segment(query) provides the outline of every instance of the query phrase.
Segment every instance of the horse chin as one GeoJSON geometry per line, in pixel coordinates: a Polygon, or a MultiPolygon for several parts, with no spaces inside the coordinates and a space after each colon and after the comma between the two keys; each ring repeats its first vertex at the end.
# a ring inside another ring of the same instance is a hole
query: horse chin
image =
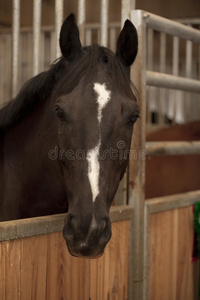
{"type": "Polygon", "coordinates": [[[68,250],[71,256],[72,254],[72,256],[77,258],[92,259],[97,259],[101,257],[104,254],[104,250],[102,251],[97,254],[93,254],[88,252],[89,253],[84,253],[84,254],[73,251],[68,248],[68,250]]]}

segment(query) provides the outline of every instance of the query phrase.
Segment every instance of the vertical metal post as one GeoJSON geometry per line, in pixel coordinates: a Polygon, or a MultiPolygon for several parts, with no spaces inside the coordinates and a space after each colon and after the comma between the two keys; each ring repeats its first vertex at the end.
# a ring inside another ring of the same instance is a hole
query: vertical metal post
{"type": "Polygon", "coordinates": [[[92,29],[86,29],[85,41],[85,45],[88,46],[90,46],[92,43],[92,29]]]}
{"type": "Polygon", "coordinates": [[[173,75],[178,76],[179,64],[179,38],[175,36],[173,38],[173,60],[172,71],[173,75]]]}
{"type": "Polygon", "coordinates": [[[41,0],[34,0],[33,7],[33,76],[37,75],[39,72],[39,65],[40,49],[40,45],[41,27],[41,0]]]}
{"type": "Polygon", "coordinates": [[[131,2],[131,0],[122,0],[121,5],[121,27],[123,27],[125,21],[130,18],[131,2]]]}
{"type": "MultiPolygon", "coordinates": [[[[191,78],[192,72],[192,41],[188,40],[186,42],[186,76],[187,78],[191,78]]],[[[190,107],[191,97],[187,92],[185,100],[185,115],[186,121],[189,121],[190,119],[190,107]]]]}
{"type": "Polygon", "coordinates": [[[134,220],[131,253],[130,263],[129,294],[130,294],[129,299],[139,300],[143,298],[144,275],[144,216],[145,194],[145,143],[146,121],[146,73],[146,50],[145,46],[146,36],[146,24],[144,20],[145,16],[142,11],[131,11],[131,20],[137,29],[139,40],[139,51],[136,60],[131,69],[131,78],[139,93],[138,99],[138,103],[140,107],[140,111],[141,119],[136,124],[134,130],[131,149],[137,152],[137,160],[130,161],[129,186],[130,184],[130,203],[134,208],[134,220]]]}
{"type": "Polygon", "coordinates": [[[16,96],[18,88],[18,69],[19,49],[19,45],[20,25],[20,0],[13,0],[13,9],[12,28],[12,96],[13,98],[16,96]]]}
{"type": "Polygon", "coordinates": [[[110,29],[110,43],[109,47],[112,51],[116,51],[116,39],[117,41],[116,36],[116,28],[112,27],[110,29]]]}
{"type": "Polygon", "coordinates": [[[80,35],[80,38],[82,45],[85,45],[85,28],[86,12],[85,14],[86,8],[86,4],[85,0],[79,0],[78,3],[78,23],[80,35]]]}
{"type": "MultiPolygon", "coordinates": [[[[172,68],[172,74],[176,76],[178,76],[179,70],[179,38],[175,36],[173,38],[173,51],[172,68]]],[[[174,110],[174,115],[173,122],[175,123],[177,119],[177,110],[178,102],[180,102],[178,97],[177,96],[177,91],[173,91],[174,110]]],[[[183,105],[182,100],[180,105],[183,105]]],[[[180,111],[180,108],[179,109],[180,111]]]]}
{"type": "MultiPolygon", "coordinates": [[[[164,73],[166,70],[166,34],[161,32],[160,35],[160,72],[164,73]]],[[[162,125],[164,124],[164,108],[166,103],[165,98],[165,90],[161,89],[159,91],[158,108],[158,123],[162,125]]]]}
{"type": "Polygon", "coordinates": [[[192,68],[192,41],[187,40],[186,43],[186,77],[191,78],[192,68]]]}
{"type": "Polygon", "coordinates": [[[63,17],[63,0],[55,0],[55,31],[56,47],[56,58],[59,58],[61,54],[60,49],[59,42],[60,30],[62,25],[63,17]]]}
{"type": "MultiPolygon", "coordinates": [[[[148,71],[149,70],[153,70],[153,59],[154,41],[154,33],[153,29],[149,28],[147,30],[147,59],[146,63],[148,71]]],[[[152,121],[151,120],[151,113],[157,108],[156,101],[155,88],[153,87],[149,87],[148,85],[147,90],[147,100],[148,98],[147,104],[148,108],[147,109],[147,124],[150,125],[151,125],[152,121]]],[[[145,46],[146,48],[146,45],[145,46]]]]}
{"type": "Polygon", "coordinates": [[[131,10],[135,10],[136,8],[136,0],[131,0],[131,10]]]}
{"type": "Polygon", "coordinates": [[[101,0],[101,6],[100,25],[100,44],[103,46],[107,47],[108,43],[108,12],[109,0],[101,0]]]}

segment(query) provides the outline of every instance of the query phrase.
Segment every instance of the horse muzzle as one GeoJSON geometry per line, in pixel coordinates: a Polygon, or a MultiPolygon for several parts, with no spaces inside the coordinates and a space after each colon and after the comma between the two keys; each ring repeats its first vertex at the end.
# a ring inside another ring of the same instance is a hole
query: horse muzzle
{"type": "Polygon", "coordinates": [[[86,226],[76,217],[71,214],[68,214],[65,225],[63,231],[63,235],[67,245],[69,251],[71,255],[78,257],[91,258],[98,258],[102,255],[107,244],[111,237],[111,225],[109,217],[106,217],[102,219],[97,221],[93,216],[90,226],[86,226]]]}

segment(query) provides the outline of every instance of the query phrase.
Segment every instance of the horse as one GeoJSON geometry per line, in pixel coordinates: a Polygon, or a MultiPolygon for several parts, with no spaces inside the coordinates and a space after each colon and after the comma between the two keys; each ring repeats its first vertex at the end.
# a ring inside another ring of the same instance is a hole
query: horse
{"type": "MultiPolygon", "coordinates": [[[[146,199],[150,198],[170,195],[178,193],[183,193],[191,191],[200,189],[200,175],[199,171],[200,161],[200,155],[177,155],[175,156],[169,156],[147,157],[146,162],[146,199]]],[[[195,121],[184,124],[178,125],[174,125],[168,128],[159,129],[154,132],[150,132],[146,134],[146,141],[187,141],[200,140],[200,121],[195,121]]]]}
{"type": "Polygon", "coordinates": [[[3,221],[62,213],[66,213],[63,235],[70,254],[77,257],[100,257],[103,253],[106,245],[111,237],[111,223],[109,217],[109,210],[113,199],[127,166],[128,156],[117,155],[121,150],[119,143],[123,142],[125,153],[130,148],[133,126],[139,116],[139,109],[130,78],[130,68],[136,57],[138,49],[138,41],[137,32],[130,20],[126,20],[118,37],[116,54],[103,46],[95,45],[85,47],[81,45],[75,14],[70,14],[63,23],[60,32],[60,49],[62,54],[61,58],[54,62],[49,70],[39,74],[29,80],[22,88],[16,98],[3,107],[0,111],[0,220],[3,221]],[[115,158],[110,156],[110,150],[115,150],[115,158]]]}

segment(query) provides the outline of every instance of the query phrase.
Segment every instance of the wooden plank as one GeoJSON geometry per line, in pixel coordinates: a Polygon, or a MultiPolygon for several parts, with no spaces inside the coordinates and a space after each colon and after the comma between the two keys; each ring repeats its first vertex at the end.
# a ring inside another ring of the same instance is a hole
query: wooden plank
{"type": "Polygon", "coordinates": [[[46,299],[46,282],[47,260],[46,261],[47,253],[47,235],[43,235],[34,237],[27,238],[22,240],[21,264],[21,296],[20,300],[35,299],[46,299]]]}
{"type": "MultiPolygon", "coordinates": [[[[129,236],[130,216],[126,215],[127,220],[119,222],[114,222],[112,225],[113,236],[105,251],[103,257],[97,260],[78,259],[71,256],[68,251],[61,232],[59,232],[20,239],[8,241],[4,241],[0,243],[0,299],[3,300],[25,300],[30,299],[45,300],[50,300],[61,299],[66,300],[70,299],[77,300],[81,299],[88,300],[90,295],[93,300],[103,299],[118,299],[122,300],[128,298],[128,276],[129,254],[129,236]]],[[[117,214],[124,214],[123,208],[120,213],[116,211],[117,214]]]]}
{"type": "Polygon", "coordinates": [[[88,262],[88,260],[75,258],[71,256],[67,250],[66,245],[61,232],[57,233],[53,233],[48,235],[48,243],[47,266],[48,266],[47,273],[47,294],[46,299],[50,300],[61,299],[66,300],[71,299],[76,300],[85,299],[89,299],[88,262]]]}
{"type": "MultiPolygon", "coordinates": [[[[22,238],[39,235],[62,231],[64,224],[64,220],[67,214],[60,214],[54,215],[49,216],[26,219],[16,220],[4,222],[0,222],[0,230],[1,234],[0,237],[0,241],[15,239],[22,238]]],[[[122,205],[124,206],[111,207],[110,211],[110,215],[111,221],[117,221],[126,220],[131,218],[133,213],[133,209],[126,205],[122,205]]]]}
{"type": "Polygon", "coordinates": [[[1,275],[0,275],[2,291],[2,295],[0,299],[11,300],[20,300],[20,264],[21,244],[21,240],[14,240],[16,241],[12,241],[2,242],[1,247],[1,265],[2,269],[0,271],[1,275]]]}
{"type": "Polygon", "coordinates": [[[151,215],[151,222],[150,229],[151,233],[150,242],[150,292],[149,299],[156,300],[160,299],[165,300],[184,300],[193,299],[193,284],[194,280],[193,273],[192,255],[193,239],[193,219],[192,206],[188,207],[182,208],[151,215]]]}
{"type": "Polygon", "coordinates": [[[4,243],[5,243],[7,242],[1,243],[0,244],[0,292],[1,298],[2,300],[6,300],[5,295],[5,262],[4,247],[4,243]]]}
{"type": "Polygon", "coordinates": [[[129,221],[123,221],[119,222],[113,223],[112,228],[112,238],[105,251],[104,255],[100,258],[96,260],[90,260],[90,299],[93,300],[118,299],[123,300],[128,299],[128,264],[129,260],[128,256],[129,242],[129,221]]]}

